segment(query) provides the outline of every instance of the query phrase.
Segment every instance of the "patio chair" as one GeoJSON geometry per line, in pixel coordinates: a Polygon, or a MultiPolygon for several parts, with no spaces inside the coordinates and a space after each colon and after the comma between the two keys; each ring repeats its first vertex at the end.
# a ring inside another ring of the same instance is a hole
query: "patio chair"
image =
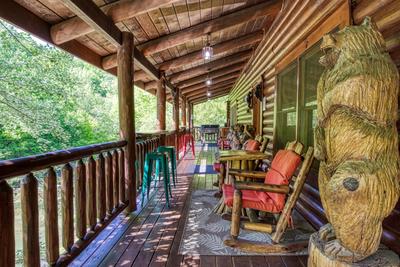
{"type": "Polygon", "coordinates": [[[232,207],[231,230],[231,239],[224,241],[225,245],[246,251],[260,253],[294,251],[307,247],[308,243],[304,241],[291,244],[279,244],[282,236],[290,222],[291,213],[296,203],[304,184],[313,160],[313,148],[309,147],[306,153],[300,170],[297,178],[292,178],[295,171],[300,164],[301,160],[301,156],[296,152],[303,146],[295,143],[290,143],[285,150],[280,150],[275,156],[267,173],[254,171],[232,170],[228,173],[234,177],[232,185],[224,184],[223,191],[225,204],[232,207]],[[249,208],[270,213],[279,215],[276,225],[272,224],[248,222],[240,222],[242,208],[249,208]],[[238,239],[241,226],[244,229],[264,232],[272,234],[272,240],[275,244],[266,244],[249,242],[238,239]],[[264,180],[264,183],[256,182],[252,182],[247,180],[264,180]],[[246,181],[237,181],[237,177],[245,178],[246,181]]]}

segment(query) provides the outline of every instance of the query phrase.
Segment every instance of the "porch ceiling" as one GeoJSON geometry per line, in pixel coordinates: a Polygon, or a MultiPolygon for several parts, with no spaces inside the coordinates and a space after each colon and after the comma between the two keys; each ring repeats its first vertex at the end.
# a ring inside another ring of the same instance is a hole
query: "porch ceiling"
{"type": "MultiPolygon", "coordinates": [[[[171,90],[187,87],[187,83],[198,77],[195,84],[204,83],[208,72],[214,73],[227,68],[236,68],[232,78],[236,78],[264,36],[264,31],[269,29],[281,7],[281,0],[234,0],[230,1],[216,0],[153,0],[149,1],[137,0],[95,0],[88,2],[81,0],[56,1],[52,0],[4,0],[8,6],[18,13],[13,16],[0,11],[0,16],[26,30],[109,72],[116,74],[116,52],[118,44],[118,34],[122,31],[132,32],[134,36],[135,52],[135,84],[153,94],[155,82],[164,72],[168,81],[167,85],[171,90]],[[15,18],[27,11],[31,12],[33,17],[47,27],[48,32],[41,36],[39,29],[28,20],[22,21],[15,18]],[[207,44],[207,33],[211,33],[210,42],[214,49],[214,56],[211,62],[205,62],[201,57],[201,49],[207,44]]],[[[186,97],[187,92],[193,94],[193,90],[189,91],[182,90],[182,97],[186,97]]],[[[201,87],[198,92],[205,91],[201,87]]]]}

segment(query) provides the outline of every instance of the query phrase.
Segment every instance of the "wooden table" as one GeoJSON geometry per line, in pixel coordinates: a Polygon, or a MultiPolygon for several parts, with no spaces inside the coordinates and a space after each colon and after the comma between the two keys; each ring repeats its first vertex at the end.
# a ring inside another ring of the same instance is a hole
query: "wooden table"
{"type": "MultiPolygon", "coordinates": [[[[263,160],[268,158],[268,155],[262,152],[258,151],[234,150],[223,150],[216,153],[216,159],[218,163],[221,163],[220,176],[219,183],[219,187],[220,193],[222,190],[222,185],[224,182],[229,182],[229,169],[232,163],[237,161],[241,162],[242,161],[248,161],[263,160]]],[[[228,210],[228,207],[224,206],[223,195],[214,210],[217,214],[221,214],[228,210]]],[[[255,220],[251,214],[252,212],[248,211],[251,221],[255,220]]]]}

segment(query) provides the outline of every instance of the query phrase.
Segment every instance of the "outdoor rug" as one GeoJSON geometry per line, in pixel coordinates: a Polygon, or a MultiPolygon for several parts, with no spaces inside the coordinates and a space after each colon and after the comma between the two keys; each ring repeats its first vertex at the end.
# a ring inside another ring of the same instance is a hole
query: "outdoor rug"
{"type": "MultiPolygon", "coordinates": [[[[191,199],[190,208],[184,230],[179,249],[179,254],[184,255],[227,255],[231,256],[240,255],[307,255],[307,249],[293,253],[265,254],[249,253],[225,246],[223,241],[230,238],[230,221],[224,220],[218,215],[212,212],[214,207],[218,201],[213,195],[216,190],[197,190],[192,192],[191,199]]],[[[294,212],[292,216],[294,221],[295,229],[288,229],[285,233],[282,239],[282,243],[309,240],[311,233],[315,232],[311,225],[306,222],[299,214],[294,212]]],[[[243,230],[241,228],[239,238],[242,240],[254,241],[272,244],[270,235],[265,233],[243,230]]]]}
{"type": "Polygon", "coordinates": [[[213,168],[213,165],[196,165],[194,172],[194,174],[218,174],[218,172],[215,172],[213,168]]]}

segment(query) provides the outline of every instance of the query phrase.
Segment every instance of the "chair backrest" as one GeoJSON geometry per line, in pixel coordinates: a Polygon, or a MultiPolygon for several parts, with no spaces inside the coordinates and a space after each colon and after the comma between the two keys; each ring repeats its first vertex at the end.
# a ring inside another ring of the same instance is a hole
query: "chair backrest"
{"type": "Polygon", "coordinates": [[[248,140],[244,143],[243,148],[244,150],[251,151],[259,151],[261,145],[260,142],[259,142],[255,140],[249,139],[251,140],[248,140]]]}
{"type": "Polygon", "coordinates": [[[291,191],[283,209],[280,217],[276,226],[274,234],[272,235],[272,239],[275,243],[279,243],[280,240],[283,234],[286,229],[288,224],[288,220],[290,219],[290,215],[298,199],[305,182],[310,169],[314,158],[313,153],[314,152],[313,147],[309,147],[306,153],[300,170],[295,180],[293,187],[291,187],[291,191]]]}
{"type": "Polygon", "coordinates": [[[304,146],[303,144],[297,141],[293,141],[288,143],[287,142],[285,149],[294,151],[295,152],[300,155],[301,155],[303,150],[304,146]]]}
{"type": "MultiPolygon", "coordinates": [[[[284,185],[288,185],[291,179],[301,162],[301,156],[293,151],[285,149],[286,150],[279,150],[275,156],[268,171],[264,180],[265,184],[284,185]]],[[[286,195],[278,193],[267,193],[268,197],[274,202],[274,204],[278,210],[282,210],[285,203],[286,195]]]]}

